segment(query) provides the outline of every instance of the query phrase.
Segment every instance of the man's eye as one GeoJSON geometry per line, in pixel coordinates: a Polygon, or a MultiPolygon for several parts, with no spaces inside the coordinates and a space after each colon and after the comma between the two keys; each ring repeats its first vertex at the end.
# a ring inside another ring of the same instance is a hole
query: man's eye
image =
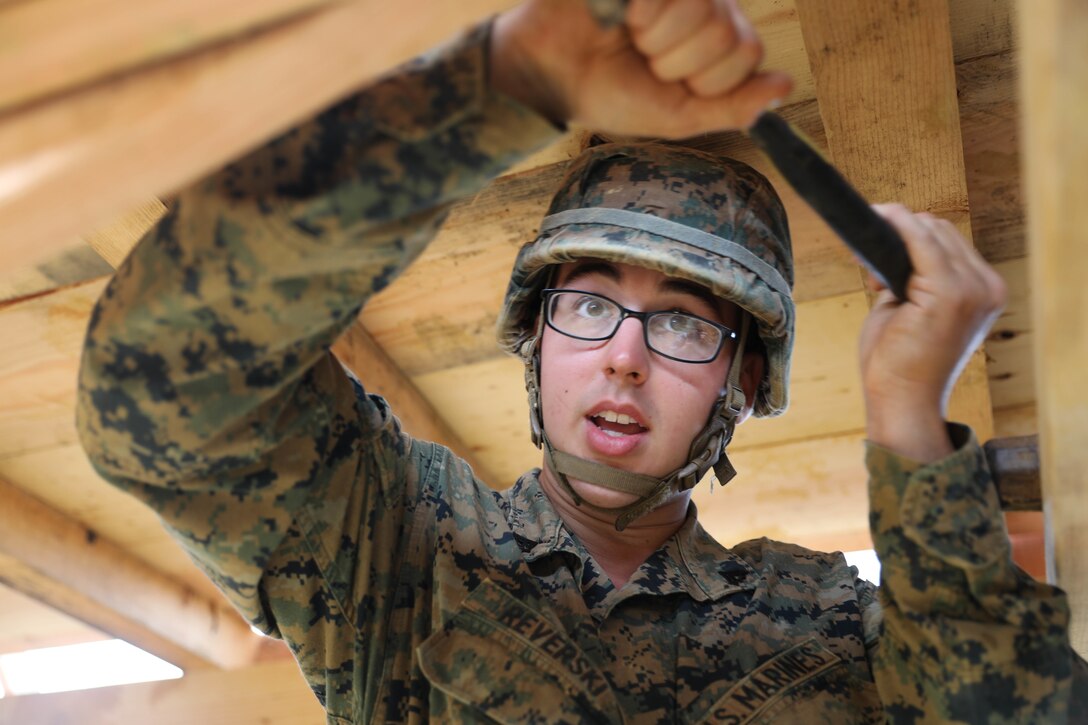
{"type": "Polygon", "coordinates": [[[606,316],[609,312],[608,307],[602,300],[590,297],[583,297],[576,303],[575,308],[582,316],[593,318],[606,316]]]}
{"type": "Polygon", "coordinates": [[[678,314],[671,314],[666,319],[666,327],[669,332],[680,334],[689,334],[698,333],[702,327],[698,321],[686,315],[678,314]]]}

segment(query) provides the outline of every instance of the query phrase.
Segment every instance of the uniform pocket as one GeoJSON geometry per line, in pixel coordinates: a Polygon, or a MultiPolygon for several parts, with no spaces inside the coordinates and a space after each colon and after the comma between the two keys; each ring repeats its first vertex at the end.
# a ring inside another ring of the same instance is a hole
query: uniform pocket
{"type": "Polygon", "coordinates": [[[618,712],[606,678],[551,619],[517,599],[490,580],[485,580],[465,601],[450,621],[417,649],[421,670],[432,686],[444,693],[461,707],[501,723],[554,722],[582,723],[618,721],[618,712]]]}

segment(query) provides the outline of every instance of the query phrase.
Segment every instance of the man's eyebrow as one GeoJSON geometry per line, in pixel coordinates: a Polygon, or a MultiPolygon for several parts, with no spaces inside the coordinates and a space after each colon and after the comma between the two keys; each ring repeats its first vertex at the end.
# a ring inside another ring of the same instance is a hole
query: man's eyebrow
{"type": "Polygon", "coordinates": [[[580,261],[576,263],[562,284],[568,285],[580,278],[593,274],[598,274],[618,283],[622,280],[619,270],[612,264],[606,261],[594,260],[589,261],[580,261]]]}
{"type": "Polygon", "coordinates": [[[712,309],[718,311],[720,304],[720,299],[715,296],[706,288],[696,283],[686,280],[673,278],[669,278],[661,283],[661,290],[681,294],[691,295],[701,300],[712,309]]]}
{"type": "MultiPolygon", "coordinates": [[[[618,267],[612,263],[601,260],[582,260],[575,263],[562,285],[567,286],[588,275],[597,274],[617,283],[622,283],[622,275],[618,267]]],[[[658,285],[662,291],[693,296],[703,302],[712,310],[719,311],[721,300],[710,292],[707,288],[694,282],[677,278],[667,278],[658,285]]]]}

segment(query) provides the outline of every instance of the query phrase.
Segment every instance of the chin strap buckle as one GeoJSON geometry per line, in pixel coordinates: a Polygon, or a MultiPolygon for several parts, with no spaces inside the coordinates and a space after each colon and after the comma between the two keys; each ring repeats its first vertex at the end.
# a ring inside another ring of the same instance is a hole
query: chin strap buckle
{"type": "Polygon", "coordinates": [[[731,384],[723,402],[723,413],[735,422],[740,416],[745,406],[746,401],[746,397],[743,391],[740,387],[731,384]]]}
{"type": "Polygon", "coordinates": [[[530,432],[532,442],[540,450],[543,442],[543,428],[540,397],[538,383],[538,354],[533,354],[527,361],[525,367],[525,387],[528,395],[530,432]]]}

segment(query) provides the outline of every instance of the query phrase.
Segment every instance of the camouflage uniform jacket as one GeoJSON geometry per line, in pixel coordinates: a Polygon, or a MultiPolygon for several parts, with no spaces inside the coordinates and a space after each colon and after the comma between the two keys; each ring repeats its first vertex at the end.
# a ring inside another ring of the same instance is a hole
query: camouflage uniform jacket
{"type": "Polygon", "coordinates": [[[408,437],[382,399],[368,395],[327,350],[371,293],[384,287],[431,239],[453,200],[471,194],[513,161],[554,138],[557,129],[486,86],[486,29],[481,29],[358,94],[184,192],[118,271],[92,316],[81,371],[79,426],[88,455],[104,477],[152,505],[189,553],[253,624],[288,641],[309,683],[335,724],[440,720],[494,722],[807,722],[985,720],[1061,719],[1070,705],[1075,658],[1069,649],[1064,595],[1016,571],[983,458],[968,431],[957,429],[959,451],[944,461],[921,468],[878,448],[869,448],[874,533],[885,571],[881,592],[855,576],[843,559],[761,539],[728,550],[709,538],[691,514],[685,526],[618,591],[563,525],[531,472],[505,493],[491,490],[445,448],[408,437]]]}

